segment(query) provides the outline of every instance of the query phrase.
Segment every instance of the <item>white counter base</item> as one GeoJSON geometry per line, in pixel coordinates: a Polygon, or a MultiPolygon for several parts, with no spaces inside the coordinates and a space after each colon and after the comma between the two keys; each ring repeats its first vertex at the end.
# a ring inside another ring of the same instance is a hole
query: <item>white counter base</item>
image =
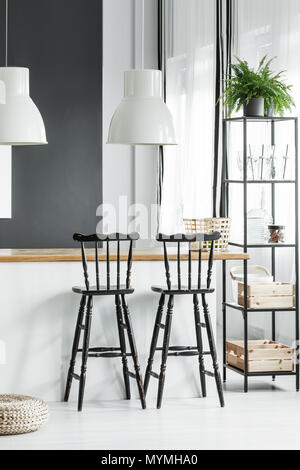
{"type": "MultiPolygon", "coordinates": [[[[60,401],[63,396],[80,296],[71,292],[72,285],[82,285],[82,267],[80,262],[3,263],[0,269],[0,278],[2,293],[0,299],[1,318],[0,339],[0,393],[17,393],[33,395],[48,401],[60,401]]],[[[165,284],[163,262],[141,261],[133,264],[132,284],[135,288],[135,293],[128,297],[143,377],[145,370],[159,297],[149,289],[152,284],[165,284]]],[[[124,388],[121,362],[121,358],[107,359],[100,359],[89,358],[88,367],[85,400],[105,400],[120,399],[124,397],[124,388]]],[[[164,397],[198,397],[199,387],[198,357],[169,357],[168,362],[164,397]]],[[[119,346],[114,300],[114,296],[95,299],[90,346],[119,346]]],[[[192,297],[187,295],[175,298],[174,317],[170,345],[196,345],[192,297]]],[[[214,329],[215,327],[215,294],[208,296],[214,329]]],[[[156,396],[157,388],[157,380],[152,377],[149,388],[149,398],[156,396]]],[[[77,400],[78,382],[74,380],[70,400],[77,400]]],[[[135,380],[131,380],[132,397],[137,397],[135,380]]],[[[157,353],[154,370],[159,371],[160,353],[157,353]]],[[[104,270],[102,280],[105,280],[105,263],[100,263],[100,267],[104,270]]],[[[78,353],[77,371],[80,370],[81,357],[78,353]]],[[[176,262],[171,262],[171,270],[176,268],[176,262]]],[[[90,270],[94,270],[94,263],[89,263],[90,270]]],[[[196,262],[192,262],[196,274],[196,262]]],[[[126,267],[122,262],[122,270],[126,267]]],[[[204,338],[207,333],[203,330],[204,338]]],[[[206,361],[211,362],[209,357],[206,361]]]]}

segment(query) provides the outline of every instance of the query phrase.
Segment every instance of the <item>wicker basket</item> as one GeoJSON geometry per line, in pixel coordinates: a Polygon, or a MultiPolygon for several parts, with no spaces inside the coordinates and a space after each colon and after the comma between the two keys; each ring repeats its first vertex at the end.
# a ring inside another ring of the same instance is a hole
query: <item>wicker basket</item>
{"type": "Polygon", "coordinates": [[[17,395],[0,395],[0,435],[11,435],[27,433],[36,431],[48,420],[49,412],[47,405],[44,401],[27,396],[17,395]]]}
{"type": "MultiPolygon", "coordinates": [[[[215,250],[219,251],[223,251],[227,249],[228,245],[230,232],[231,222],[231,218],[204,218],[200,219],[184,219],[185,227],[187,234],[199,233],[203,233],[207,234],[212,233],[216,231],[221,234],[221,238],[214,243],[215,250]]],[[[203,251],[209,251],[212,242],[202,242],[202,247],[203,251]]],[[[192,250],[199,250],[199,242],[194,242],[191,244],[192,250]]]]}

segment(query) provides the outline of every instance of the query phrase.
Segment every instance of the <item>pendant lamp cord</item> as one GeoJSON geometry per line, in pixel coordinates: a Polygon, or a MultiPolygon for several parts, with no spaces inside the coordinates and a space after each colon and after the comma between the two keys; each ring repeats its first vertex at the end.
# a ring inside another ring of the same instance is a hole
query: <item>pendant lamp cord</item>
{"type": "Polygon", "coordinates": [[[7,68],[8,62],[8,0],[6,0],[6,22],[5,39],[5,65],[7,68]]]}
{"type": "Polygon", "coordinates": [[[141,65],[142,71],[144,68],[144,54],[145,36],[145,5],[144,0],[140,0],[142,1],[142,9],[141,7],[142,13],[141,12],[142,16],[141,35],[141,65]]]}

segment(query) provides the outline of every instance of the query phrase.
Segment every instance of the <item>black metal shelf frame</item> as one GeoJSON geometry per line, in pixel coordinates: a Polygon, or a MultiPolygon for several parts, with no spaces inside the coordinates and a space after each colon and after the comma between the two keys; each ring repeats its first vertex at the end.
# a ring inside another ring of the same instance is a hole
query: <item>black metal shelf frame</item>
{"type": "MultiPolygon", "coordinates": [[[[263,244],[248,244],[247,247],[250,248],[294,248],[296,244],[292,243],[265,243],[263,244]]],[[[244,247],[244,243],[234,242],[230,241],[229,244],[231,246],[242,248],[244,247]]]]}
{"type": "MultiPolygon", "coordinates": [[[[277,309],[271,308],[257,308],[255,309],[251,308],[247,308],[247,311],[250,312],[268,312],[279,311],[283,312],[290,311],[295,311],[296,309],[296,307],[291,307],[289,308],[275,308],[277,309]]],[[[244,311],[244,306],[237,304],[233,302],[225,302],[225,306],[241,311],[244,311]]]]}
{"type": "Polygon", "coordinates": [[[253,122],[272,122],[270,123],[277,122],[293,121],[298,118],[292,116],[288,117],[279,117],[281,116],[275,117],[277,116],[271,117],[259,117],[257,116],[253,117],[240,116],[236,117],[232,117],[223,119],[223,121],[228,122],[246,122],[244,121],[253,122]]]}
{"type": "MultiPolygon", "coordinates": [[[[243,185],[243,213],[244,217],[243,224],[244,239],[243,243],[230,242],[230,245],[242,248],[244,253],[248,253],[248,249],[261,248],[266,248],[271,249],[271,257],[272,275],[276,281],[276,263],[275,252],[277,248],[285,248],[287,247],[295,249],[295,307],[282,309],[249,309],[246,302],[247,296],[247,280],[248,260],[243,260],[244,276],[244,307],[227,301],[226,294],[226,283],[227,265],[226,260],[222,260],[222,274],[223,328],[223,381],[226,382],[226,374],[227,368],[240,374],[244,377],[244,392],[248,392],[248,378],[254,376],[271,376],[274,381],[276,376],[295,376],[296,380],[296,391],[299,391],[299,364],[297,360],[294,371],[278,371],[253,373],[248,371],[248,313],[257,312],[270,312],[272,324],[272,340],[276,341],[276,312],[292,312],[295,317],[295,330],[296,358],[298,358],[299,352],[299,244],[298,239],[299,231],[298,208],[298,196],[299,192],[298,183],[298,117],[292,117],[252,118],[244,117],[239,117],[235,118],[227,118],[223,119],[223,165],[222,176],[223,194],[226,194],[226,187],[230,184],[234,184],[238,183],[243,185]],[[275,217],[275,189],[276,185],[282,183],[295,185],[295,243],[273,244],[247,244],[247,215],[248,209],[247,192],[248,184],[271,184],[271,210],[273,221],[275,217]],[[255,122],[269,122],[271,125],[271,145],[275,145],[275,122],[294,121],[295,165],[295,180],[247,180],[247,133],[248,123],[255,122]],[[227,330],[226,319],[227,307],[241,311],[243,317],[244,329],[243,342],[244,340],[244,371],[236,368],[227,364],[226,359],[226,336],[227,330]],[[228,123],[239,122],[243,123],[243,180],[227,179],[228,156],[227,139],[228,123]]],[[[228,216],[227,212],[224,216],[228,216]]]]}
{"type": "MultiPolygon", "coordinates": [[[[296,376],[296,372],[284,371],[269,371],[264,372],[248,372],[248,376],[258,376],[256,377],[263,376],[272,376],[270,377],[278,376],[282,376],[291,375],[296,376]]],[[[226,368],[231,370],[241,375],[244,375],[244,372],[241,370],[233,366],[227,364],[226,367],[226,368]]]]}
{"type": "MultiPolygon", "coordinates": [[[[246,183],[249,184],[295,184],[296,181],[294,180],[281,180],[270,179],[266,180],[247,180],[246,183]]],[[[243,180],[235,179],[226,179],[225,182],[227,184],[233,183],[240,184],[238,183],[243,184],[244,182],[243,180]]]]}

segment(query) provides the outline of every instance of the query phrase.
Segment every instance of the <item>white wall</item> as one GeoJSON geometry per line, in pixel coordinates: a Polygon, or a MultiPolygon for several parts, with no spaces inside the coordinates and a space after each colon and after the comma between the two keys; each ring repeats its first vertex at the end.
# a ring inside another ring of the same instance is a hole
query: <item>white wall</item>
{"type": "MultiPolygon", "coordinates": [[[[157,165],[157,149],[150,147],[131,147],[123,145],[106,145],[110,120],[123,95],[123,81],[124,71],[135,68],[139,68],[141,63],[141,43],[140,39],[141,27],[141,2],[137,0],[103,0],[103,7],[103,201],[118,207],[119,196],[127,196],[128,204],[143,203],[148,207],[156,201],[157,165]]],[[[157,68],[157,0],[146,0],[145,5],[145,68],[157,68]]],[[[150,241],[140,241],[138,246],[151,245],[150,241]]]]}
{"type": "Polygon", "coordinates": [[[134,67],[134,0],[104,0],[103,3],[103,202],[117,205],[119,195],[127,195],[128,199],[131,204],[134,200],[134,160],[133,149],[127,146],[111,145],[106,144],[110,120],[122,97],[123,91],[123,72],[134,67]]]}

